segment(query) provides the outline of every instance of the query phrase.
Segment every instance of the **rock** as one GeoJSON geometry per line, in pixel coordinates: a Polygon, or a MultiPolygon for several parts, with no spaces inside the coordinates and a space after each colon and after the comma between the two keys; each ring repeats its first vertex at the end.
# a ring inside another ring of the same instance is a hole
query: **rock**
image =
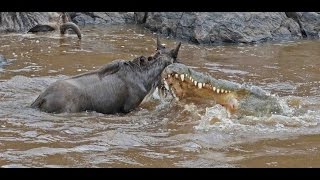
{"type": "Polygon", "coordinates": [[[94,19],[92,17],[85,14],[78,13],[80,14],[76,15],[73,19],[71,16],[73,22],[78,25],[80,26],[91,25],[95,24],[94,21],[94,19]]]}
{"type": "Polygon", "coordinates": [[[58,18],[58,13],[38,12],[0,12],[0,31],[1,33],[6,32],[26,32],[33,27],[38,24],[46,24],[58,18]]]}
{"type": "Polygon", "coordinates": [[[125,24],[135,23],[134,13],[132,12],[75,12],[69,12],[70,16],[73,22],[80,26],[89,25],[108,25],[125,24]]]}
{"type": "MultiPolygon", "coordinates": [[[[284,29],[289,31],[292,36],[292,38],[294,38],[299,37],[299,39],[302,35],[302,32],[301,31],[298,23],[294,23],[296,22],[292,19],[290,18],[287,19],[282,22],[282,29],[284,26],[284,29]]],[[[280,36],[279,38],[281,38],[280,36]]],[[[288,38],[290,38],[289,36],[288,38]]]]}
{"type": "Polygon", "coordinates": [[[299,15],[301,15],[300,18],[302,26],[307,36],[307,38],[318,39],[320,38],[320,15],[319,13],[311,12],[304,12],[299,15]]]}
{"type": "MultiPolygon", "coordinates": [[[[59,13],[55,12],[0,12],[0,32],[25,32],[39,24],[45,24],[54,23],[58,22],[59,17],[59,13]]],[[[71,20],[78,25],[82,26],[89,25],[105,25],[126,24],[130,24],[135,22],[134,13],[132,12],[68,12],[71,20]]]]}
{"type": "MultiPolygon", "coordinates": [[[[203,44],[220,43],[224,42],[241,43],[261,42],[271,40],[292,40],[301,39],[302,36],[299,24],[294,19],[287,17],[286,12],[147,12],[135,12],[135,22],[144,26],[152,31],[159,32],[166,36],[170,36],[175,38],[188,40],[196,43],[203,44]]],[[[319,33],[319,14],[315,13],[302,13],[301,21],[307,31],[314,36],[319,33]]]]}
{"type": "Polygon", "coordinates": [[[136,23],[141,24],[146,22],[146,20],[148,13],[146,12],[136,12],[135,11],[134,16],[136,23]]]}

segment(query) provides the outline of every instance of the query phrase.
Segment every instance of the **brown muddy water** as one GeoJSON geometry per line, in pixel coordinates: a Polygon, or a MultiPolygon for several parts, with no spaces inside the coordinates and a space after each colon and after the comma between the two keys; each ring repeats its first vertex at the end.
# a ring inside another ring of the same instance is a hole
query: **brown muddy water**
{"type": "MultiPolygon", "coordinates": [[[[275,94],[285,111],[282,115],[273,115],[269,117],[253,117],[247,116],[240,119],[229,119],[222,106],[199,107],[194,104],[168,103],[155,100],[126,115],[106,115],[93,112],[87,112],[68,114],[48,114],[28,107],[45,88],[54,81],[94,69],[115,59],[130,59],[142,55],[149,55],[154,52],[156,35],[136,26],[114,26],[105,28],[83,27],[83,39],[79,42],[74,34],[62,37],[57,33],[51,33],[35,35],[27,34],[8,34],[0,36],[0,53],[7,57],[11,64],[0,68],[0,167],[320,167],[320,41],[311,41],[283,42],[247,45],[199,46],[183,42],[179,56],[184,63],[203,72],[208,72],[214,77],[241,83],[250,83],[275,94]]],[[[172,47],[178,42],[162,37],[162,42],[172,47]]]]}

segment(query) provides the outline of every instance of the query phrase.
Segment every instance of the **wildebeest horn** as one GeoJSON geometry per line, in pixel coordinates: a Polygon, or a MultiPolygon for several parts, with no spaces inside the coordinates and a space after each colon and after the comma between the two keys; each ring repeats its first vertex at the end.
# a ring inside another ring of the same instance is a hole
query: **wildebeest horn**
{"type": "Polygon", "coordinates": [[[179,42],[179,43],[175,49],[171,51],[171,54],[173,58],[177,58],[180,46],[181,46],[181,42],[179,42]]]}
{"type": "Polygon", "coordinates": [[[157,50],[160,50],[165,48],[161,43],[159,39],[159,36],[157,36],[157,50]]]}

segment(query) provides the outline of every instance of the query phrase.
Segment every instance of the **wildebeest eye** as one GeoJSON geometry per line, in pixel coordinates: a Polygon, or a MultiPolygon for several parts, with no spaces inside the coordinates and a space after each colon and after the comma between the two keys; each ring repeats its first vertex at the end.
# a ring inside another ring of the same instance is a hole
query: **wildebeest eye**
{"type": "Polygon", "coordinates": [[[148,61],[152,61],[153,59],[150,55],[148,58],[148,61]]]}

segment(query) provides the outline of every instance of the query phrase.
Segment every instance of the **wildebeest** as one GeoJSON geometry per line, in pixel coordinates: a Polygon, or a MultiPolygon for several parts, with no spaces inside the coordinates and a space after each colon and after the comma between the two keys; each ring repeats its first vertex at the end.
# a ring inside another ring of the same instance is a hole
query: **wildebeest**
{"type": "Polygon", "coordinates": [[[31,107],[40,109],[42,111],[53,113],[89,111],[94,111],[106,114],[117,113],[127,113],[133,110],[140,104],[147,94],[151,92],[159,85],[161,78],[161,74],[165,67],[173,63],[177,62],[177,57],[181,43],[179,43],[175,49],[168,49],[161,45],[158,37],[157,39],[157,49],[155,54],[147,58],[143,56],[130,61],[124,60],[116,60],[104,66],[97,70],[78,75],[62,80],[58,80],[47,88],[31,105],[31,107]]]}
{"type": "Polygon", "coordinates": [[[80,29],[75,23],[71,22],[69,18],[68,19],[68,15],[66,12],[62,12],[58,21],[56,22],[44,24],[38,24],[30,29],[28,32],[34,33],[39,32],[44,32],[60,30],[60,34],[65,34],[68,29],[72,29],[77,35],[80,40],[82,37],[80,29]]]}

